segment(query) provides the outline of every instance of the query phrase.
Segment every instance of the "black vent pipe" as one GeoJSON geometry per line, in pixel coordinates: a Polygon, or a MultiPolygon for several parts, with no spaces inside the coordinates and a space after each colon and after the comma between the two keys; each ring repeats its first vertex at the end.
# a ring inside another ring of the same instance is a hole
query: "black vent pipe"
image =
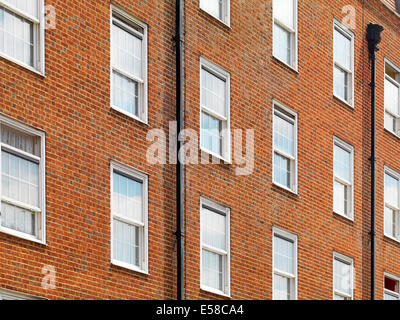
{"type": "Polygon", "coordinates": [[[381,26],[370,22],[367,27],[367,34],[366,36],[368,43],[369,56],[371,61],[371,84],[370,82],[371,90],[371,159],[370,157],[371,165],[371,229],[370,233],[371,239],[371,300],[375,300],[375,295],[376,255],[376,214],[375,210],[376,204],[376,52],[379,51],[378,45],[381,41],[381,32],[385,29],[381,26]]]}
{"type": "Polygon", "coordinates": [[[179,134],[183,128],[183,23],[182,25],[183,7],[182,0],[176,0],[176,32],[175,36],[176,48],[176,112],[177,126],[176,139],[177,151],[176,155],[177,159],[176,172],[176,233],[175,232],[177,243],[177,300],[184,300],[184,261],[183,226],[183,165],[179,159],[179,151],[181,147],[181,142],[179,139],[179,134]]]}

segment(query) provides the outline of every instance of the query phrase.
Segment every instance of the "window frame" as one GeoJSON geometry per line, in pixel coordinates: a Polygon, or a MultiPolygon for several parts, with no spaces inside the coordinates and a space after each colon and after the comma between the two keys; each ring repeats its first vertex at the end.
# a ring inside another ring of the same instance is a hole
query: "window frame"
{"type": "Polygon", "coordinates": [[[230,101],[230,73],[221,67],[212,62],[204,57],[200,57],[200,75],[199,79],[200,107],[200,135],[199,139],[200,143],[200,150],[217,158],[229,164],[231,163],[231,130],[230,101]],[[218,114],[212,110],[203,105],[202,92],[202,71],[203,69],[217,77],[221,78],[221,80],[225,80],[226,86],[226,95],[225,100],[226,106],[226,118],[218,114]],[[209,115],[221,121],[223,127],[225,122],[225,128],[221,129],[222,134],[222,138],[221,155],[215,153],[210,150],[206,149],[202,144],[202,115],[203,111],[209,115]]]}
{"type": "Polygon", "coordinates": [[[291,300],[298,300],[298,236],[291,232],[285,230],[278,227],[273,227],[272,238],[272,300],[276,300],[275,293],[275,283],[274,278],[275,274],[292,279],[294,288],[293,292],[293,296],[291,300]],[[292,275],[285,272],[281,271],[275,269],[275,237],[278,237],[287,241],[291,241],[294,245],[294,267],[295,273],[292,275]]]}
{"type": "Polygon", "coordinates": [[[333,37],[332,41],[333,45],[333,74],[332,72],[333,79],[332,84],[333,82],[333,96],[349,106],[354,109],[355,92],[354,87],[355,87],[354,83],[355,71],[355,59],[354,48],[355,36],[353,32],[347,27],[336,19],[333,19],[333,37]],[[335,61],[335,32],[338,32],[350,39],[351,45],[350,44],[351,58],[350,56],[351,67],[352,71],[343,66],[339,63],[335,61]],[[351,96],[350,97],[349,102],[335,94],[335,71],[336,67],[344,71],[348,74],[350,74],[349,81],[350,81],[348,90],[347,94],[351,96]]]}
{"type": "MultiPolygon", "coordinates": [[[[40,157],[36,156],[0,142],[0,178],[1,176],[1,151],[4,149],[22,158],[38,163],[39,168],[38,173],[38,188],[39,206],[38,208],[7,198],[5,202],[29,211],[34,212],[35,216],[35,221],[40,223],[35,224],[37,236],[30,235],[25,233],[2,226],[0,216],[0,232],[37,243],[46,245],[46,174],[45,170],[46,166],[45,152],[46,148],[45,141],[45,132],[39,130],[4,116],[0,114],[0,128],[2,124],[8,127],[25,134],[36,137],[40,139],[40,157]]],[[[0,180],[0,194],[1,202],[3,201],[2,190],[2,185],[0,180]]]]}
{"type": "Polygon", "coordinates": [[[201,197],[200,200],[200,254],[200,289],[204,291],[212,293],[218,295],[230,298],[231,292],[231,282],[230,259],[231,253],[230,242],[230,214],[231,216],[230,208],[219,204],[211,200],[201,197]],[[225,215],[226,219],[226,252],[222,252],[221,250],[205,245],[203,245],[203,238],[202,233],[203,229],[202,218],[202,211],[204,207],[209,210],[219,214],[225,215]],[[202,256],[203,252],[203,249],[216,253],[216,254],[225,255],[226,262],[223,266],[223,285],[224,289],[223,291],[207,286],[203,284],[203,260],[202,256]]]}
{"type": "Polygon", "coordinates": [[[386,117],[385,118],[387,112],[388,113],[393,117],[396,119],[396,123],[397,127],[396,128],[398,133],[394,132],[390,130],[386,127],[386,121],[384,121],[384,129],[398,138],[400,138],[400,79],[398,81],[388,76],[386,71],[387,65],[389,66],[398,73],[400,78],[400,69],[399,67],[398,67],[387,58],[385,58],[384,61],[384,82],[389,81],[395,85],[398,86],[399,90],[399,104],[398,108],[399,110],[399,114],[395,115],[390,111],[386,109],[385,101],[386,99],[386,92],[384,92],[384,120],[386,117]]]}
{"type": "Polygon", "coordinates": [[[351,298],[349,299],[344,299],[347,300],[354,300],[354,281],[355,277],[354,262],[353,258],[351,258],[342,254],[337,252],[333,252],[332,269],[333,300],[335,300],[335,296],[337,295],[346,298],[351,298]],[[350,266],[350,289],[351,293],[352,294],[348,295],[335,289],[335,260],[337,260],[345,264],[351,265],[350,266]]]}
{"type": "Polygon", "coordinates": [[[384,224],[383,222],[384,230],[384,236],[392,240],[400,243],[400,174],[396,171],[386,166],[384,168],[384,213],[383,218],[384,224]],[[386,203],[385,192],[385,184],[386,174],[393,177],[391,178],[397,179],[398,197],[399,197],[398,202],[398,208],[396,208],[391,205],[386,203]],[[386,207],[394,211],[396,211],[397,217],[397,233],[399,237],[398,239],[386,233],[385,222],[385,217],[386,207]]]}
{"type": "Polygon", "coordinates": [[[111,219],[110,224],[111,244],[110,242],[111,252],[111,264],[144,274],[149,275],[149,265],[148,252],[149,248],[148,239],[148,175],[137,170],[131,167],[115,161],[111,161],[110,166],[110,215],[111,219]],[[143,217],[143,223],[129,219],[129,218],[118,216],[113,213],[113,176],[114,172],[121,174],[132,180],[140,181],[142,184],[143,217]],[[139,249],[139,255],[140,267],[123,261],[120,261],[114,258],[114,217],[120,221],[143,229],[139,238],[142,242],[139,249]]]}
{"type": "Polygon", "coordinates": [[[6,0],[0,0],[0,6],[25,19],[32,23],[33,27],[33,45],[34,43],[33,52],[33,67],[5,53],[0,51],[0,57],[10,61],[22,67],[42,76],[45,76],[45,33],[44,0],[38,0],[38,14],[39,18],[34,17],[27,13],[19,9],[10,3],[6,0]]]}
{"type": "Polygon", "coordinates": [[[385,272],[384,271],[383,284],[384,300],[386,300],[385,297],[386,294],[397,298],[397,300],[400,300],[400,279],[399,277],[395,276],[392,274],[385,272]],[[385,288],[385,278],[390,278],[390,279],[398,282],[399,290],[399,292],[396,293],[396,292],[389,290],[385,288]]]}
{"type": "Polygon", "coordinates": [[[333,211],[334,213],[343,217],[349,220],[354,221],[354,147],[335,136],[334,135],[333,144],[333,203],[332,201],[333,207],[333,211]],[[351,181],[346,181],[336,175],[334,166],[335,162],[335,148],[336,146],[350,153],[350,159],[351,181]],[[348,206],[349,213],[347,216],[335,210],[335,194],[334,189],[336,181],[347,186],[351,188],[350,193],[349,191],[350,197],[350,203],[348,206]]]}
{"type": "Polygon", "coordinates": [[[282,22],[275,18],[274,11],[275,13],[274,7],[273,0],[271,5],[272,7],[272,56],[280,62],[292,69],[296,72],[298,72],[298,0],[292,0],[294,3],[293,11],[294,9],[294,19],[293,23],[295,27],[295,30],[287,26],[282,22]],[[277,25],[291,34],[290,42],[293,47],[291,51],[291,55],[290,59],[292,64],[289,64],[278,57],[275,53],[274,44],[275,39],[274,32],[275,23],[277,25]]]}
{"type": "Polygon", "coordinates": [[[208,11],[205,7],[204,9],[204,3],[202,6],[203,0],[200,0],[199,7],[200,9],[209,15],[216,19],[230,28],[230,0],[221,0],[223,1],[222,6],[222,13],[223,19],[221,19],[208,11]]]}
{"type": "Polygon", "coordinates": [[[297,195],[298,193],[298,116],[297,112],[285,106],[279,102],[273,99],[272,114],[272,120],[273,124],[272,127],[272,141],[273,145],[272,160],[272,183],[277,186],[297,195]],[[277,111],[281,114],[287,118],[288,117],[284,113],[287,113],[293,117],[294,125],[294,157],[290,156],[283,152],[276,149],[275,146],[275,120],[274,122],[275,115],[275,111],[277,111]],[[275,170],[274,161],[276,150],[278,154],[284,157],[289,159],[291,162],[291,167],[293,170],[293,174],[291,174],[291,183],[292,189],[275,181],[275,170]],[[282,111],[278,110],[281,109],[282,111]]]}
{"type": "Polygon", "coordinates": [[[111,5],[110,14],[110,103],[111,109],[115,110],[127,116],[147,125],[148,125],[148,28],[147,24],[132,16],[124,11],[113,5],[111,5]],[[113,48],[112,31],[115,19],[118,23],[134,33],[142,37],[142,71],[143,79],[140,79],[124,71],[114,67],[113,54],[114,49],[113,48]],[[138,83],[138,90],[139,94],[138,99],[138,116],[130,113],[118,107],[113,104],[113,93],[114,89],[113,82],[113,76],[114,68],[119,73],[138,83]],[[143,35],[133,27],[135,25],[143,30],[143,35]]]}
{"type": "Polygon", "coordinates": [[[31,295],[11,290],[0,288],[0,301],[9,300],[45,300],[44,298],[38,297],[31,295]]]}

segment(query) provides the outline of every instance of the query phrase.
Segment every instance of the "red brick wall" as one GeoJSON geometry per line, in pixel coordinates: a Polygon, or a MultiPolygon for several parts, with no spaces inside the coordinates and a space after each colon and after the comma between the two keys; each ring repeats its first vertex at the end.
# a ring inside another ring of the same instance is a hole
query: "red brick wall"
{"type": "Polygon", "coordinates": [[[116,299],[137,298],[168,299],[173,298],[174,274],[174,183],[175,179],[174,166],[152,167],[146,163],[146,133],[153,128],[168,128],[168,121],[174,119],[175,110],[174,101],[174,46],[173,39],[174,1],[112,1],[133,16],[148,24],[149,46],[149,127],[110,109],[110,2],[94,0],[80,1],[46,0],[46,4],[55,6],[57,17],[56,29],[46,31],[46,74],[44,78],[15,65],[4,59],[0,59],[0,106],[2,114],[15,118],[46,132],[47,234],[47,246],[36,244],[0,233],[0,287],[54,299],[116,299]],[[110,264],[110,162],[111,158],[149,174],[149,275],[145,276],[110,264]],[[44,265],[53,265],[56,269],[56,290],[45,291],[41,287],[42,276],[41,271],[44,265]]]}
{"type": "Polygon", "coordinates": [[[189,1],[186,7],[186,52],[187,86],[186,125],[199,129],[199,76],[199,57],[202,55],[231,72],[231,128],[255,129],[256,160],[254,173],[247,177],[234,176],[234,166],[194,166],[186,168],[187,188],[186,200],[187,228],[187,298],[209,298],[210,296],[199,289],[199,197],[204,196],[231,208],[231,289],[233,299],[272,299],[272,227],[281,227],[298,235],[298,299],[332,299],[332,262],[333,250],[354,258],[355,274],[354,299],[369,299],[370,259],[369,239],[370,195],[369,179],[370,133],[370,106],[369,89],[370,73],[365,35],[366,26],[369,21],[381,23],[386,29],[378,57],[378,168],[377,237],[378,241],[377,298],[383,298],[383,271],[399,275],[400,265],[395,258],[400,246],[383,238],[383,165],[389,161],[396,169],[396,139],[383,130],[383,94],[384,56],[397,61],[396,50],[400,44],[398,18],[378,1],[368,1],[364,10],[361,1],[351,1],[356,11],[355,48],[355,108],[351,108],[334,98],[332,93],[333,35],[333,18],[341,21],[344,17],[342,9],[349,1],[299,1],[299,31],[298,74],[272,57],[272,1],[231,1],[231,30],[198,9],[199,1],[189,1]],[[272,185],[272,102],[273,98],[298,112],[298,196],[272,185]],[[355,199],[355,212],[354,223],[332,213],[333,136],[337,136],[355,147],[354,195],[355,199]]]}
{"type": "MultiPolygon", "coordinates": [[[[354,110],[334,98],[332,93],[333,39],[333,19],[343,20],[342,8],[350,1],[299,1],[299,29],[298,72],[293,71],[272,57],[272,1],[231,0],[231,29],[225,26],[199,9],[199,0],[185,1],[185,127],[199,130],[199,61],[201,55],[231,72],[231,128],[255,129],[255,168],[252,175],[243,177],[234,175],[235,164],[185,166],[186,299],[220,298],[200,290],[199,204],[201,195],[231,208],[231,291],[233,299],[272,299],[272,228],[276,226],[298,234],[298,299],[332,299],[332,257],[335,250],[355,259],[355,299],[369,299],[369,200],[370,112],[369,89],[370,73],[365,38],[366,24],[371,21],[382,24],[385,28],[377,65],[378,92],[377,97],[378,170],[377,211],[377,298],[383,298],[383,271],[400,276],[400,245],[383,237],[383,166],[388,165],[400,172],[400,165],[396,162],[400,149],[399,140],[383,130],[384,99],[383,84],[385,56],[400,67],[397,54],[400,43],[399,19],[377,0],[366,1],[364,10],[360,0],[349,2],[356,8],[355,51],[355,105],[354,110]],[[273,98],[298,112],[298,196],[272,185],[272,102],[273,98]],[[333,135],[353,145],[355,150],[354,193],[354,223],[335,215],[332,210],[333,135]]],[[[168,123],[175,118],[175,98],[174,1],[117,0],[111,2],[149,25],[149,126],[142,124],[110,109],[109,86],[110,62],[110,1],[76,1],[46,0],[57,9],[57,28],[46,32],[46,78],[39,76],[0,58],[0,103],[1,113],[46,131],[47,237],[46,247],[0,233],[0,287],[54,299],[175,299],[175,169],[174,165],[150,166],[146,161],[146,134],[150,128],[163,128],[167,133],[168,123]],[[149,174],[149,276],[110,265],[110,162],[112,158],[149,174]],[[47,291],[41,288],[43,265],[54,265],[57,273],[56,290],[47,291]]]]}

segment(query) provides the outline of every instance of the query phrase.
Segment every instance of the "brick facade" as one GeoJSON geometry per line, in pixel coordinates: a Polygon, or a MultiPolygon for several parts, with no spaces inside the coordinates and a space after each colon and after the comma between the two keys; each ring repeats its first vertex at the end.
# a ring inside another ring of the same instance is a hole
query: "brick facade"
{"type": "MultiPolygon", "coordinates": [[[[368,22],[380,23],[385,29],[377,61],[377,252],[376,295],[382,300],[384,271],[400,277],[400,244],[383,236],[384,165],[400,172],[397,159],[400,149],[398,138],[384,130],[384,57],[400,67],[398,51],[400,40],[399,17],[379,0],[324,1],[298,0],[298,70],[294,71],[272,56],[272,1],[230,0],[230,28],[200,9],[198,0],[184,1],[184,71],[184,127],[200,131],[200,56],[219,65],[230,73],[231,93],[231,129],[255,129],[255,165],[253,173],[247,176],[235,176],[236,164],[188,165],[184,168],[185,256],[185,298],[190,299],[217,299],[221,297],[200,290],[200,198],[205,197],[230,208],[231,295],[233,299],[272,299],[272,229],[277,226],[298,236],[298,299],[332,299],[332,252],[338,252],[354,259],[354,299],[369,299],[370,283],[370,69],[365,32],[368,22]],[[275,99],[298,113],[298,194],[293,194],[272,184],[272,104],[275,99]],[[354,109],[333,97],[333,19],[342,21],[346,14],[341,11],[346,4],[355,7],[356,27],[354,31],[355,84],[354,109]],[[354,147],[354,222],[333,213],[333,137],[337,137],[354,147]]],[[[174,299],[176,290],[175,187],[175,168],[173,164],[151,165],[145,160],[149,144],[145,137],[150,129],[163,129],[168,136],[169,122],[175,120],[175,0],[156,1],[126,0],[108,1],[46,0],[46,5],[53,5],[57,13],[56,28],[47,30],[45,42],[46,72],[45,78],[0,57],[0,114],[46,132],[46,246],[0,233],[0,287],[49,299],[174,299]],[[149,274],[145,275],[112,265],[110,259],[110,160],[115,160],[148,174],[149,180],[149,274]],[[148,25],[148,126],[110,108],[110,3],[148,25]],[[42,268],[48,264],[56,268],[56,290],[42,289],[42,268]]],[[[394,1],[386,1],[395,11],[394,1]]]]}

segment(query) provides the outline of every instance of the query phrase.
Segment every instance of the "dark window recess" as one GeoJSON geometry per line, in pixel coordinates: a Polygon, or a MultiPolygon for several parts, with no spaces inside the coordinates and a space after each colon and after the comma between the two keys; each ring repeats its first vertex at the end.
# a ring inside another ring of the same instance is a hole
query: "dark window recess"
{"type": "Polygon", "coordinates": [[[397,287],[398,283],[397,281],[387,277],[385,277],[385,289],[395,292],[397,292],[398,288],[397,287]]]}

